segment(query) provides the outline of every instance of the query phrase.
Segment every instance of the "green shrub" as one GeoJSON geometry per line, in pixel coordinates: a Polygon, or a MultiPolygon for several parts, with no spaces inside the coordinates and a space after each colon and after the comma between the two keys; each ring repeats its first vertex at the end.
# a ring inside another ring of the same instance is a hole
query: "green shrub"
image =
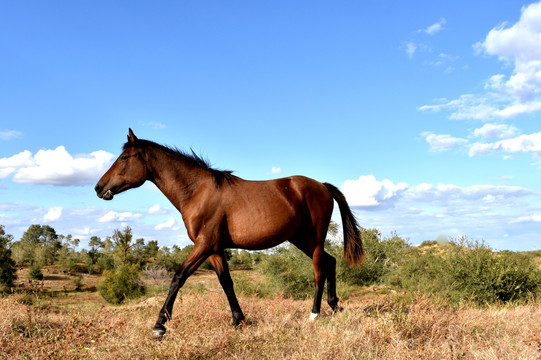
{"type": "Polygon", "coordinates": [[[465,301],[471,301],[481,304],[527,300],[540,290],[541,278],[541,272],[530,256],[509,251],[501,252],[494,252],[482,242],[475,242],[464,239],[445,246],[430,248],[411,248],[406,251],[397,269],[386,278],[390,284],[412,291],[418,291],[433,296],[445,298],[452,303],[459,303],[465,301]]]}
{"type": "Polygon", "coordinates": [[[508,251],[496,253],[482,243],[474,242],[467,242],[463,244],[454,244],[449,255],[446,259],[447,267],[451,277],[450,291],[457,294],[460,300],[469,298],[478,303],[484,303],[505,302],[519,300],[527,300],[531,295],[539,290],[541,282],[541,271],[531,259],[521,254],[508,251]]]}
{"type": "Polygon", "coordinates": [[[57,262],[63,272],[72,274],[77,272],[80,271],[79,267],[78,262],[80,258],[79,254],[75,252],[67,253],[69,252],[60,252],[60,254],[58,262],[57,262]]]}
{"type": "Polygon", "coordinates": [[[42,280],[43,280],[43,276],[41,266],[37,264],[35,264],[31,266],[29,270],[29,274],[28,274],[31,279],[42,280]]]}
{"type": "MultiPolygon", "coordinates": [[[[194,246],[190,245],[180,248],[178,246],[174,245],[171,250],[167,247],[162,247],[158,252],[156,258],[156,264],[165,268],[170,272],[173,272],[179,269],[179,268],[192,250],[194,246]]],[[[210,262],[208,259],[200,265],[199,269],[213,269],[210,262]]],[[[230,252],[226,252],[226,258],[229,253],[230,252]]]]}
{"type": "Polygon", "coordinates": [[[231,269],[252,269],[261,261],[261,256],[260,252],[249,251],[245,250],[231,250],[231,257],[228,262],[231,269]]]}
{"type": "Polygon", "coordinates": [[[393,286],[395,286],[415,292],[420,292],[426,294],[438,294],[442,295],[448,290],[449,276],[444,259],[441,249],[431,247],[429,248],[419,248],[411,247],[404,250],[396,268],[385,276],[386,282],[393,286]]]}
{"type": "Polygon", "coordinates": [[[105,270],[100,280],[97,285],[97,288],[101,296],[108,302],[114,304],[120,304],[126,300],[136,298],[144,295],[145,291],[144,285],[140,279],[140,272],[137,265],[133,264],[126,264],[119,267],[114,271],[105,270]]]}
{"type": "Polygon", "coordinates": [[[263,280],[255,280],[246,274],[236,272],[231,274],[234,283],[234,287],[236,294],[244,296],[249,295],[254,295],[260,298],[271,298],[275,296],[279,293],[280,289],[277,288],[278,284],[275,282],[271,283],[266,278],[263,280]]]}
{"type": "Polygon", "coordinates": [[[271,254],[263,258],[258,267],[259,271],[266,275],[270,286],[274,286],[280,290],[286,298],[301,299],[305,299],[314,295],[314,278],[312,261],[302,252],[292,245],[286,245],[288,246],[278,247],[271,254]]]}
{"type": "Polygon", "coordinates": [[[110,270],[114,269],[114,258],[111,256],[107,254],[103,254],[98,257],[98,258],[92,269],[92,271],[99,273],[103,273],[106,270],[110,270]]]}
{"type": "Polygon", "coordinates": [[[377,229],[362,229],[363,246],[366,254],[363,264],[359,267],[351,267],[345,260],[343,256],[343,245],[328,244],[325,250],[335,257],[337,261],[337,278],[342,281],[350,285],[368,285],[381,283],[384,277],[397,267],[404,250],[409,248],[405,240],[395,235],[390,238],[382,239],[381,235],[377,229]]]}
{"type": "Polygon", "coordinates": [[[16,274],[15,263],[11,258],[11,254],[10,250],[0,245],[0,292],[4,292],[13,287],[13,283],[16,278],[16,274]]]}
{"type": "Polygon", "coordinates": [[[75,279],[74,278],[73,282],[75,286],[75,291],[82,291],[83,289],[84,284],[83,283],[83,277],[84,276],[80,275],[75,279]]]}

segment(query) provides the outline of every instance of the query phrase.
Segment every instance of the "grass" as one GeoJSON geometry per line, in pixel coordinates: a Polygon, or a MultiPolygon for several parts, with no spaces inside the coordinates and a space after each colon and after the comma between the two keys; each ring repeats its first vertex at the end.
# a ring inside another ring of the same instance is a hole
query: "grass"
{"type": "MultiPolygon", "coordinates": [[[[0,358],[61,359],[294,359],[540,359],[541,352],[541,302],[532,300],[529,305],[514,305],[481,307],[465,306],[454,307],[417,294],[395,292],[380,288],[365,288],[351,293],[349,299],[342,302],[343,312],[333,315],[325,304],[321,318],[314,322],[307,321],[312,301],[250,295],[239,295],[239,301],[248,320],[237,329],[230,326],[230,313],[227,301],[213,273],[202,272],[188,280],[175,304],[173,319],[167,324],[168,332],[162,340],[151,339],[151,329],[164,299],[164,292],[133,301],[121,306],[106,305],[92,288],[93,279],[84,277],[83,282],[88,288],[80,292],[71,291],[75,286],[70,278],[50,280],[49,291],[61,290],[54,298],[36,293],[37,300],[31,304],[21,301],[21,294],[0,298],[0,358]]],[[[232,274],[248,283],[250,276],[249,271],[232,274]]],[[[24,276],[19,275],[19,281],[25,281],[24,276]]]]}

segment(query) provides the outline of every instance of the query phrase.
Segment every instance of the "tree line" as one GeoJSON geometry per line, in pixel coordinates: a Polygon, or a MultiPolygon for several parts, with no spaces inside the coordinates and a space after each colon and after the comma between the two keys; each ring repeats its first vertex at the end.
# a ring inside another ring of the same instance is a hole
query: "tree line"
{"type": "MultiPolygon", "coordinates": [[[[418,246],[413,246],[396,234],[384,238],[377,229],[362,229],[361,233],[367,256],[363,265],[357,268],[349,266],[344,259],[342,246],[337,223],[331,223],[329,233],[340,240],[327,240],[325,250],[336,258],[339,296],[347,298],[352,291],[360,286],[377,285],[425,294],[456,304],[466,301],[480,304],[515,301],[527,301],[537,298],[541,289],[541,270],[536,260],[541,257],[541,252],[528,252],[494,251],[483,242],[462,238],[440,242],[427,241],[418,246]]],[[[102,275],[97,287],[103,298],[112,303],[121,303],[127,299],[143,295],[147,290],[141,280],[141,273],[162,270],[164,274],[176,271],[192,250],[193,244],[182,248],[175,245],[171,247],[160,247],[157,240],[134,239],[130,227],[114,230],[113,234],[104,238],[91,236],[87,249],[78,250],[80,241],[70,235],[59,235],[49,225],[31,225],[18,242],[12,236],[5,233],[4,226],[0,225],[0,291],[7,291],[13,287],[16,267],[30,267],[29,276],[40,279],[42,267],[54,264],[67,274],[85,273],[102,275]]],[[[283,296],[297,299],[310,298],[313,294],[313,271],[311,259],[291,244],[264,251],[226,250],[226,257],[231,269],[252,269],[264,275],[263,280],[254,281],[241,273],[232,274],[238,294],[261,296],[283,296]]],[[[208,260],[200,266],[204,269],[212,269],[208,260]]]]}

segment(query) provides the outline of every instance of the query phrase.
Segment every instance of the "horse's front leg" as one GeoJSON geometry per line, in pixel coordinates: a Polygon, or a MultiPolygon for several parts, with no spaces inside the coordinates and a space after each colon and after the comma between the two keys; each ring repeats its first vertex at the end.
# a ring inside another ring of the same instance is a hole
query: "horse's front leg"
{"type": "Polygon", "coordinates": [[[156,338],[160,338],[165,334],[166,330],[164,324],[171,318],[172,314],[173,305],[179,290],[184,284],[188,277],[207,259],[210,254],[207,248],[196,244],[186,259],[181,266],[175,273],[172,280],[167,297],[163,306],[159,313],[158,319],[153,329],[152,335],[156,338]]]}

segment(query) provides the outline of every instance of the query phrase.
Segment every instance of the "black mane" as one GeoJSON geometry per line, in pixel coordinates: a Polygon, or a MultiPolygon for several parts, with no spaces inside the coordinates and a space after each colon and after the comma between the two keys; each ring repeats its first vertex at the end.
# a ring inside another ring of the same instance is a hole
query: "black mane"
{"type": "MultiPolygon", "coordinates": [[[[219,170],[212,168],[208,160],[198,155],[191,149],[191,154],[183,151],[175,147],[174,148],[158,144],[148,140],[136,139],[135,145],[144,148],[148,146],[160,149],[195,167],[202,169],[211,173],[217,186],[222,186],[224,183],[231,184],[235,181],[235,177],[230,170],[219,170]]],[[[133,143],[128,142],[123,145],[123,150],[134,145],[133,143]]]]}

